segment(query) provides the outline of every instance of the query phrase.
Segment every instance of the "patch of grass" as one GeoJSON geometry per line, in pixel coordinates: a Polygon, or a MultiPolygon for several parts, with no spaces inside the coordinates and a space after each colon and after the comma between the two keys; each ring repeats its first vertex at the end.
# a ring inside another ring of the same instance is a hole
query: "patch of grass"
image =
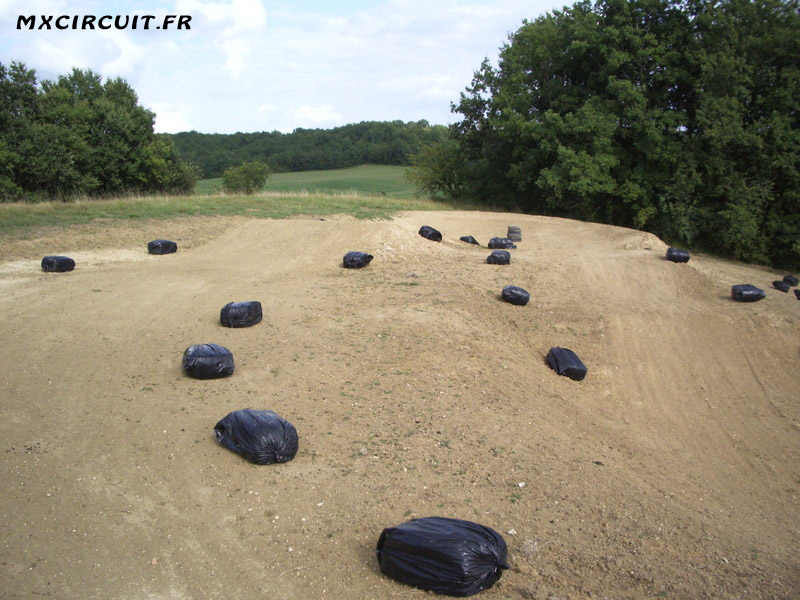
{"type": "MultiPolygon", "coordinates": [[[[262,190],[266,192],[303,192],[328,194],[333,193],[356,193],[391,198],[415,198],[417,188],[403,177],[407,167],[379,165],[361,165],[356,167],[332,170],[294,172],[271,174],[262,190]]],[[[199,180],[195,190],[196,194],[216,194],[222,192],[222,178],[199,180]]]]}
{"type": "Polygon", "coordinates": [[[360,219],[387,219],[397,212],[415,210],[468,210],[472,207],[437,202],[423,198],[396,198],[349,193],[328,194],[301,192],[296,193],[276,192],[266,192],[254,195],[133,196],[99,200],[78,200],[67,202],[13,203],[0,204],[0,235],[18,238],[24,237],[27,231],[43,226],[65,226],[88,223],[96,219],[117,220],[169,219],[181,216],[229,216],[240,215],[258,218],[282,219],[298,215],[322,216],[337,214],[348,214],[360,219]]]}

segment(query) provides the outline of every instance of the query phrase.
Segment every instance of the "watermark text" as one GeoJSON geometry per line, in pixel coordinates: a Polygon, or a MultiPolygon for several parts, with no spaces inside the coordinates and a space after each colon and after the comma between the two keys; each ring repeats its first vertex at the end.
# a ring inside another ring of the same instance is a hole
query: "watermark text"
{"type": "Polygon", "coordinates": [[[106,15],[102,16],[88,15],[18,15],[17,29],[40,30],[93,30],[97,29],[102,30],[116,29],[121,30],[129,29],[136,30],[167,30],[172,29],[183,30],[190,30],[191,15],[167,15],[162,18],[151,15],[106,15]]]}

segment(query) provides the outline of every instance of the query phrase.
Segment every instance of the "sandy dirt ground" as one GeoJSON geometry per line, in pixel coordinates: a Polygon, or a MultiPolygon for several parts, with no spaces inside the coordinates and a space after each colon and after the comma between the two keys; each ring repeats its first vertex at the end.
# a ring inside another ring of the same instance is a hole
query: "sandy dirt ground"
{"type": "Polygon", "coordinates": [[[391,221],[303,218],[282,221],[206,218],[118,225],[105,223],[48,232],[0,249],[0,464],[0,597],[7,599],[74,598],[144,600],[235,598],[306,599],[424,598],[429,594],[381,576],[374,549],[382,529],[419,516],[462,517],[496,529],[508,542],[510,568],[482,599],[793,599],[800,591],[800,301],[770,286],[782,273],[696,255],[687,265],[664,261],[665,243],[642,232],[558,219],[493,213],[407,213],[391,221]],[[228,412],[243,408],[271,409],[296,425],[301,441],[297,457],[284,465],[256,466],[216,444],[212,428],[228,412]],[[180,360],[188,345],[213,342],[233,350],[236,372],[227,379],[200,381],[183,375],[180,360]],[[265,320],[252,328],[228,329],[219,324],[219,311],[228,301],[260,300],[265,320]],[[573,349],[590,369],[582,383],[558,376],[544,362],[553,345],[573,349]],[[508,266],[487,265],[487,241],[519,224],[523,237],[508,266]],[[71,274],[43,274],[38,263],[47,254],[69,254],[78,264],[71,274]],[[766,300],[748,305],[730,300],[730,286],[749,282],[767,291],[766,300]],[[340,259],[349,250],[367,251],[376,257],[366,270],[343,270],[340,259]],[[525,308],[503,303],[498,294],[509,283],[532,293],[525,308]],[[178,242],[178,254],[148,256],[145,243],[158,237],[178,242]],[[442,230],[444,242],[429,242],[416,234],[422,224],[442,230]],[[457,240],[471,234],[485,246],[478,249],[457,240]]]}

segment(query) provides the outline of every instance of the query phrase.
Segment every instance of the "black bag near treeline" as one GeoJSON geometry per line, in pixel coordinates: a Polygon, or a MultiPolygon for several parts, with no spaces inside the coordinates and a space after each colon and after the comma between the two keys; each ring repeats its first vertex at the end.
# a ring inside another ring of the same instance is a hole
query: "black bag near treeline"
{"type": "Polygon", "coordinates": [[[174,241],[160,239],[158,240],[154,240],[148,243],[148,253],[158,255],[173,253],[177,252],[177,245],[174,241]]]}
{"type": "Polygon", "coordinates": [[[580,381],[584,379],[588,370],[577,355],[572,351],[568,349],[559,347],[552,347],[548,353],[546,358],[549,366],[560,375],[564,375],[575,381],[580,381]]]}
{"type": "Polygon", "coordinates": [[[472,595],[489,588],[502,576],[503,570],[508,569],[506,544],[502,536],[492,529],[469,521],[439,517],[427,517],[412,520],[397,526],[384,529],[379,538],[376,552],[381,572],[397,581],[441,594],[463,597],[472,595]]]}
{"type": "Polygon", "coordinates": [[[750,284],[741,284],[737,285],[733,285],[731,291],[731,295],[734,300],[741,302],[753,302],[758,301],[766,297],[766,293],[765,291],[750,284]]]}
{"type": "Polygon", "coordinates": [[[486,259],[487,264],[507,265],[510,264],[510,252],[502,250],[498,250],[492,252],[486,259]]]}
{"type": "Polygon", "coordinates": [[[787,293],[791,289],[789,283],[784,280],[777,280],[773,282],[773,287],[780,291],[787,293]]]}
{"type": "Polygon", "coordinates": [[[201,344],[190,346],[185,350],[182,363],[184,371],[192,377],[199,379],[212,379],[225,377],[231,375],[234,371],[234,362],[232,352],[224,347],[214,344],[201,344]]]}
{"type": "Polygon", "coordinates": [[[461,238],[460,236],[460,241],[471,244],[476,245],[480,245],[478,241],[472,236],[462,236],[461,238]]]}
{"type": "Polygon", "coordinates": [[[666,254],[666,259],[673,262],[679,263],[683,263],[688,262],[690,258],[690,253],[686,250],[680,249],[672,247],[668,247],[666,254]]]}
{"type": "Polygon", "coordinates": [[[363,268],[370,264],[374,257],[368,253],[356,251],[350,251],[343,256],[343,265],[345,268],[356,269],[363,268]]]}
{"type": "Polygon", "coordinates": [[[225,447],[239,454],[252,463],[263,465],[288,462],[294,458],[299,448],[298,434],[294,426],[271,410],[242,409],[229,413],[214,426],[216,440],[225,447]]]}
{"type": "Polygon", "coordinates": [[[517,247],[510,238],[492,237],[488,245],[489,249],[516,249],[517,247]]]}
{"type": "Polygon", "coordinates": [[[431,227],[427,226],[422,226],[419,231],[419,235],[427,239],[437,242],[441,242],[442,238],[442,234],[437,230],[431,227]]]}
{"type": "Polygon", "coordinates": [[[524,306],[529,302],[530,296],[529,292],[519,287],[511,285],[503,287],[501,294],[501,298],[506,302],[513,304],[513,305],[524,306]]]}
{"type": "Polygon", "coordinates": [[[41,267],[44,272],[67,272],[72,271],[75,267],[75,261],[71,258],[64,256],[53,255],[51,256],[45,256],[41,262],[41,267]]]}
{"type": "Polygon", "coordinates": [[[798,286],[799,283],[800,285],[800,280],[797,278],[791,275],[788,275],[784,276],[783,281],[789,284],[789,286],[793,287],[798,286]]]}
{"type": "Polygon", "coordinates": [[[227,327],[236,328],[249,327],[262,321],[262,307],[260,301],[247,301],[245,302],[232,302],[227,304],[221,309],[220,316],[220,320],[221,324],[227,327]]]}

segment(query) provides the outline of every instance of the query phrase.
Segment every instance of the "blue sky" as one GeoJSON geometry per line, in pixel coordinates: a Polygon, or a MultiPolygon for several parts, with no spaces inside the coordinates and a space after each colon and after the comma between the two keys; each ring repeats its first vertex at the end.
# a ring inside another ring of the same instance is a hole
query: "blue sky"
{"type": "Polygon", "coordinates": [[[432,123],[448,123],[456,120],[449,108],[469,82],[485,56],[495,63],[500,45],[527,19],[531,20],[566,3],[549,0],[497,0],[492,3],[469,0],[378,0],[322,1],[222,0],[124,1],[0,0],[0,62],[19,61],[36,70],[40,79],[53,78],[76,67],[93,70],[106,77],[122,76],[137,92],[141,104],[156,112],[156,131],[163,132],[194,130],[205,132],[291,131],[296,128],[326,128],[367,120],[427,120],[432,123]],[[18,15],[137,15],[156,15],[159,24],[164,15],[191,15],[191,30],[141,30],[73,31],[16,29],[18,15]]]}

